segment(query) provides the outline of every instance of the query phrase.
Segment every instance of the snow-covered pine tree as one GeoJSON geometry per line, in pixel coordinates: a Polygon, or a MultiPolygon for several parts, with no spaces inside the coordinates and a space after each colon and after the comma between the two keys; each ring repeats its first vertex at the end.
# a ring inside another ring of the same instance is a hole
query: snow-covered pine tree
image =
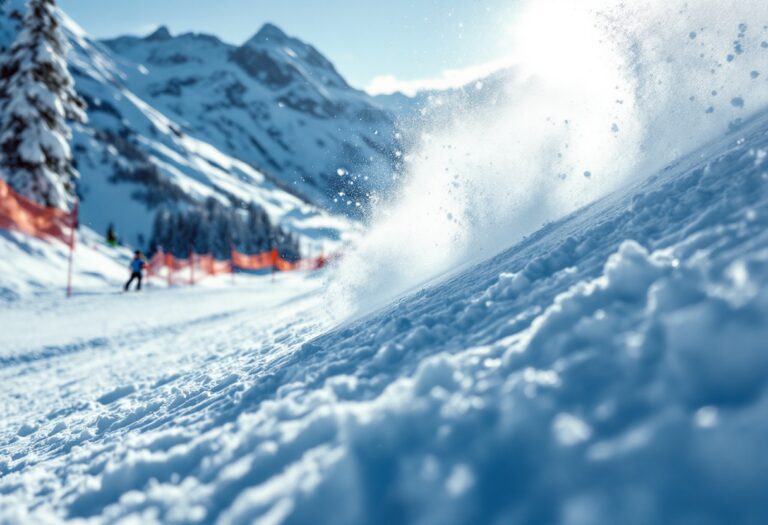
{"type": "Polygon", "coordinates": [[[72,135],[66,120],[82,122],[86,120],[85,103],[75,92],[74,83],[67,69],[66,57],[68,43],[60,27],[55,0],[29,0],[22,26],[0,69],[0,176],[21,194],[42,205],[70,210],[75,200],[75,183],[78,175],[73,165],[69,141],[72,135]]]}

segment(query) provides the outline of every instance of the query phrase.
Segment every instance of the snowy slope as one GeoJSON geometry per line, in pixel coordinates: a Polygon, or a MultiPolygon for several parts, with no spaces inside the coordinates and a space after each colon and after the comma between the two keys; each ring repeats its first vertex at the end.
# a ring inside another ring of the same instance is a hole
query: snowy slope
{"type": "MultiPolygon", "coordinates": [[[[184,125],[154,107],[131,90],[126,74],[107,48],[92,40],[74,21],[62,14],[65,31],[73,47],[69,60],[78,91],[89,104],[89,123],[74,127],[73,151],[81,176],[82,223],[102,233],[110,222],[115,224],[121,237],[134,244],[142,244],[140,235],[147,239],[155,210],[159,207],[179,208],[201,201],[210,196],[235,204],[252,201],[262,206],[273,220],[304,236],[316,239],[338,240],[355,228],[349,221],[334,217],[307,202],[285,185],[236,157],[226,154],[197,135],[184,131],[184,125]]],[[[24,0],[7,0],[0,4],[0,48],[12,43],[17,23],[12,13],[23,10],[24,0]]]]}
{"type": "MultiPolygon", "coordinates": [[[[63,296],[66,290],[69,255],[69,246],[57,241],[48,241],[32,238],[16,232],[0,230],[0,306],[4,303],[6,307],[23,298],[30,300],[36,297],[63,296]]],[[[73,275],[72,286],[76,293],[92,293],[97,290],[103,293],[106,289],[118,290],[125,280],[128,264],[133,252],[126,248],[110,248],[103,244],[101,236],[86,228],[79,231],[77,244],[73,257],[73,275]]]]}
{"type": "Polygon", "coordinates": [[[9,523],[378,523],[739,524],[763,523],[766,514],[768,411],[768,118],[766,112],[719,142],[683,159],[639,185],[603,199],[540,230],[494,258],[405,297],[377,312],[334,328],[319,281],[283,276],[279,287],[257,280],[243,287],[150,294],[125,301],[107,296],[74,302],[27,303],[1,313],[0,370],[4,416],[0,422],[0,520],[9,523]]]}
{"type": "Polygon", "coordinates": [[[120,56],[119,65],[131,90],[179,122],[182,130],[204,139],[223,151],[272,175],[311,201],[342,212],[356,214],[369,200],[371,191],[386,189],[397,164],[397,143],[392,114],[382,109],[366,94],[349,86],[330,61],[311,46],[267,23],[250,39],[241,46],[230,45],[211,35],[188,33],[173,37],[164,26],[145,38],[123,37],[103,42],[109,49],[120,56]]]}

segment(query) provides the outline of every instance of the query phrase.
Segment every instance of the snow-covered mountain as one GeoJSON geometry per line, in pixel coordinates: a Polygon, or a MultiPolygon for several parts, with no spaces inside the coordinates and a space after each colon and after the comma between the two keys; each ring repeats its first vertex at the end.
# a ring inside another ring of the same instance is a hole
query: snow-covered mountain
{"type": "Polygon", "coordinates": [[[273,25],[267,24],[241,46],[230,45],[211,35],[188,33],[173,37],[164,26],[145,38],[125,37],[104,41],[104,45],[120,57],[118,63],[131,90],[178,122],[182,130],[204,139],[219,149],[272,175],[294,191],[312,201],[340,211],[353,211],[366,203],[370,194],[397,168],[396,136],[393,114],[380,108],[370,96],[349,86],[330,61],[311,46],[284,33],[273,25]]]}
{"type": "MultiPolygon", "coordinates": [[[[150,229],[154,211],[159,207],[183,207],[211,196],[236,206],[249,201],[264,207],[273,220],[308,238],[338,240],[356,226],[344,217],[331,215],[322,208],[334,200],[322,197],[337,191],[336,185],[323,188],[319,177],[306,187],[290,182],[299,168],[282,162],[287,158],[296,163],[305,158],[304,172],[324,161],[333,168],[325,179],[338,185],[351,184],[353,195],[364,183],[353,181],[354,169],[377,159],[372,150],[360,150],[363,144],[380,149],[379,159],[386,157],[393,126],[386,113],[365,102],[366,96],[348,87],[328,63],[310,47],[291,44],[301,56],[316,64],[315,74],[325,69],[328,81],[335,84],[325,92],[349,91],[351,103],[339,97],[314,109],[316,121],[327,121],[313,148],[301,142],[311,135],[302,131],[310,119],[295,116],[301,112],[287,105],[300,106],[301,85],[292,91],[283,89],[279,102],[258,89],[255,79],[249,85],[223,80],[235,76],[244,81],[251,76],[234,72],[240,68],[227,50],[231,47],[210,37],[193,36],[171,39],[162,30],[146,41],[148,46],[156,46],[156,61],[146,60],[146,67],[116,54],[111,48],[90,38],[76,23],[62,13],[62,23],[72,46],[69,60],[77,91],[88,103],[89,123],[74,126],[73,150],[80,174],[81,222],[101,232],[112,222],[127,242],[142,244],[150,229]],[[255,114],[234,106],[214,117],[215,110],[210,105],[218,91],[207,82],[203,90],[182,98],[189,114],[195,107],[200,113],[199,119],[190,114],[186,119],[161,91],[160,84],[173,91],[175,70],[168,72],[156,63],[182,61],[175,48],[181,45],[189,55],[206,56],[211,61],[208,80],[224,90],[222,101],[237,92],[248,100],[251,108],[275,106],[270,111],[292,117],[284,119],[251,120],[255,114]],[[348,132],[350,126],[332,118],[329,112],[342,107],[359,119],[371,114],[382,122],[380,135],[372,128],[369,137],[348,132]],[[243,138],[254,132],[250,153],[243,143],[230,147],[222,132],[207,128],[205,122],[232,123],[231,136],[243,138]],[[222,60],[224,70],[216,70],[216,60],[222,60]],[[159,71],[155,81],[151,80],[150,70],[159,71]],[[259,130],[272,137],[268,143],[259,130]],[[382,136],[380,148],[373,138],[382,136]],[[302,157],[305,146],[312,153],[302,157]],[[340,146],[338,151],[331,150],[332,143],[340,146]],[[254,152],[264,150],[261,158],[254,152]],[[285,148],[295,148],[290,155],[285,148]]],[[[25,4],[23,0],[4,0],[0,5],[0,48],[6,48],[13,42],[25,4]]],[[[276,31],[268,28],[240,51],[240,61],[248,64],[247,51],[252,48],[258,57],[260,41],[276,31]]],[[[128,48],[131,38],[110,43],[113,48],[128,48]]],[[[321,80],[316,80],[315,89],[322,89],[321,80]]]]}

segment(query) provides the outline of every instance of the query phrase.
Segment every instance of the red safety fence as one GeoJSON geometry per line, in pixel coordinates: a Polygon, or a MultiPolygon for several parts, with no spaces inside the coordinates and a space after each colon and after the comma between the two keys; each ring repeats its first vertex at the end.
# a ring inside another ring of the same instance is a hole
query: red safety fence
{"type": "Polygon", "coordinates": [[[237,269],[251,270],[270,269],[281,272],[300,271],[309,271],[322,269],[329,263],[330,259],[323,255],[317,257],[305,258],[293,261],[287,260],[280,256],[277,250],[273,250],[254,255],[245,255],[233,250],[232,255],[233,267],[237,269]]]}
{"type": "Polygon", "coordinates": [[[233,249],[231,259],[234,268],[244,270],[255,270],[270,269],[283,272],[302,270],[315,270],[323,268],[327,264],[328,259],[322,255],[318,257],[301,259],[294,261],[289,261],[280,256],[278,250],[274,249],[273,250],[252,255],[243,254],[233,249]]]}
{"type": "Polygon", "coordinates": [[[0,228],[19,231],[28,235],[40,238],[55,238],[70,246],[74,243],[73,231],[77,224],[77,208],[70,212],[54,208],[48,208],[40,205],[24,197],[16,192],[4,181],[0,180],[0,228]]]}
{"type": "Polygon", "coordinates": [[[233,267],[242,270],[252,270],[272,269],[276,268],[278,260],[280,259],[277,250],[273,250],[252,255],[243,254],[235,250],[232,250],[231,257],[233,267]]]}
{"type": "Polygon", "coordinates": [[[201,255],[199,256],[195,256],[200,269],[208,275],[216,275],[228,273],[232,273],[232,265],[230,261],[225,261],[217,260],[211,255],[201,255]]]}
{"type": "Polygon", "coordinates": [[[296,261],[289,261],[283,258],[276,249],[256,254],[244,254],[232,249],[230,260],[223,260],[215,259],[211,254],[200,254],[192,253],[188,258],[184,259],[159,251],[147,262],[147,277],[164,277],[167,281],[169,286],[176,284],[194,284],[207,277],[223,274],[231,274],[236,270],[254,271],[267,270],[282,272],[319,270],[325,267],[331,259],[322,255],[317,257],[301,259],[296,261]]]}
{"type": "Polygon", "coordinates": [[[76,240],[76,230],[78,222],[78,206],[76,202],[71,212],[40,205],[14,191],[5,181],[0,180],[0,229],[15,230],[34,237],[44,239],[51,238],[59,240],[69,246],[69,256],[66,292],[68,297],[72,295],[72,278],[73,256],[76,240]]]}
{"type": "Polygon", "coordinates": [[[228,274],[232,273],[230,261],[217,260],[210,254],[202,255],[192,253],[190,257],[186,259],[179,258],[159,251],[148,261],[146,269],[148,277],[158,277],[163,272],[169,284],[193,284],[207,277],[223,274],[228,274]]]}

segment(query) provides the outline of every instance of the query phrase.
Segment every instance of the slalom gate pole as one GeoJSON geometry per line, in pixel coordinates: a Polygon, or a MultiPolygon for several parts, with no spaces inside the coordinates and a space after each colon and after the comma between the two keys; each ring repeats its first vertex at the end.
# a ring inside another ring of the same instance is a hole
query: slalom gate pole
{"type": "Polygon", "coordinates": [[[275,284],[275,275],[277,268],[277,264],[278,252],[276,248],[273,248],[271,253],[272,265],[271,282],[275,284]]]}
{"type": "Polygon", "coordinates": [[[72,211],[70,228],[71,227],[69,242],[69,248],[68,269],[67,280],[66,297],[69,298],[72,296],[72,285],[73,261],[76,239],[76,229],[79,222],[79,202],[76,200],[72,211]]]}
{"type": "Polygon", "coordinates": [[[235,257],[235,250],[234,245],[231,245],[230,250],[230,262],[231,284],[235,286],[235,263],[234,265],[235,257]]]}
{"type": "Polygon", "coordinates": [[[193,287],[195,284],[194,263],[194,253],[192,248],[190,245],[189,253],[190,275],[190,282],[193,287]]]}

